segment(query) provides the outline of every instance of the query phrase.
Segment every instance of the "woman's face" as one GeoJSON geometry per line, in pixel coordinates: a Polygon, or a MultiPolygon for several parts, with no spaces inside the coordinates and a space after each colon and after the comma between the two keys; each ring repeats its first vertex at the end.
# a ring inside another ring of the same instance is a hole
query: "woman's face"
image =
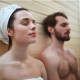
{"type": "Polygon", "coordinates": [[[37,40],[35,40],[36,36],[36,24],[34,19],[33,18],[32,14],[25,10],[22,10],[15,13],[15,19],[13,24],[14,28],[12,40],[18,43],[19,44],[28,44],[33,43],[37,40]]]}

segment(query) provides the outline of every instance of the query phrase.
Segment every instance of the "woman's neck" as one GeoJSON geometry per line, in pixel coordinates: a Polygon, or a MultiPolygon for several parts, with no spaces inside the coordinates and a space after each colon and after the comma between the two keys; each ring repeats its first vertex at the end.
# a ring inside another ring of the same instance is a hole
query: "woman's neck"
{"type": "Polygon", "coordinates": [[[18,45],[14,44],[16,45],[12,45],[11,49],[9,50],[9,54],[10,53],[13,60],[15,61],[19,61],[24,62],[27,58],[27,49],[28,45],[18,45]]]}

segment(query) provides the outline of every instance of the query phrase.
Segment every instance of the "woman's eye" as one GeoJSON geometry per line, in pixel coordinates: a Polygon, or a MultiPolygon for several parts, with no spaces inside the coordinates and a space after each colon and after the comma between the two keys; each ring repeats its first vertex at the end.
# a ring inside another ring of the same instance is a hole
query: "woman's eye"
{"type": "Polygon", "coordinates": [[[36,22],[34,22],[34,25],[36,25],[36,22]]]}
{"type": "Polygon", "coordinates": [[[36,25],[36,23],[33,19],[33,24],[36,25]]]}
{"type": "Polygon", "coordinates": [[[23,25],[28,25],[28,23],[23,23],[23,25]]]}

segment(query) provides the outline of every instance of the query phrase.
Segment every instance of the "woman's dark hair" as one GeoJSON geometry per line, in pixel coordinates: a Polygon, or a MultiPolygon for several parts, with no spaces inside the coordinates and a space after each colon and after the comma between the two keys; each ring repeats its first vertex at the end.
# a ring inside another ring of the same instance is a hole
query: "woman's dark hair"
{"type": "MultiPolygon", "coordinates": [[[[9,28],[13,30],[14,30],[13,21],[14,23],[15,17],[15,13],[22,10],[25,10],[29,12],[27,9],[23,8],[19,8],[15,10],[12,14],[9,19],[7,28],[9,28]]],[[[8,50],[11,48],[12,44],[12,40],[10,36],[8,34],[9,39],[9,43],[8,50]]]]}
{"type": "Polygon", "coordinates": [[[54,28],[57,22],[56,18],[55,20],[56,16],[61,16],[66,18],[67,20],[67,17],[64,13],[60,12],[56,12],[52,14],[47,16],[43,21],[43,24],[42,22],[44,30],[47,35],[51,38],[51,35],[48,30],[48,26],[50,26],[54,28]]]}

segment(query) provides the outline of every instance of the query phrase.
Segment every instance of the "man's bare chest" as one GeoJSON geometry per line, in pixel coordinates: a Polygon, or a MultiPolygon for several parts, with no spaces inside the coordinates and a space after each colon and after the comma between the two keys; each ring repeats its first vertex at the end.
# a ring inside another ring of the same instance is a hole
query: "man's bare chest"
{"type": "Polygon", "coordinates": [[[75,73],[75,72],[77,68],[76,62],[74,58],[70,55],[61,55],[63,56],[59,56],[59,60],[58,73],[61,78],[67,77],[70,73],[75,73]]]}

